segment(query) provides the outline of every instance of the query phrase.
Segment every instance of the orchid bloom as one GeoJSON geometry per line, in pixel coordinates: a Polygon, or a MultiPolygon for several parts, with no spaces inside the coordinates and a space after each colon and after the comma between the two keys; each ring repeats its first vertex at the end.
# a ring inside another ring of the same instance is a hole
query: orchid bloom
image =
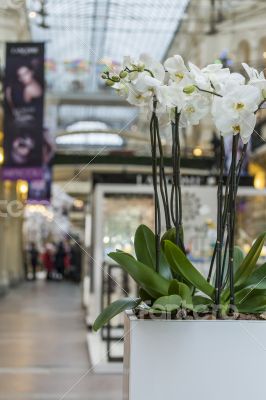
{"type": "Polygon", "coordinates": [[[214,107],[214,113],[223,113],[225,118],[236,118],[242,113],[247,111],[251,112],[255,112],[257,108],[260,99],[260,95],[259,91],[256,87],[244,85],[235,86],[230,90],[222,97],[216,97],[213,103],[214,107]]]}
{"type": "Polygon", "coordinates": [[[160,104],[164,104],[166,107],[171,108],[177,107],[180,112],[184,104],[184,94],[182,90],[176,84],[172,84],[167,86],[168,85],[159,86],[156,91],[157,97],[158,100],[160,104]]]}
{"type": "Polygon", "coordinates": [[[214,120],[215,125],[220,132],[222,136],[235,135],[239,134],[244,144],[248,142],[254,130],[256,123],[256,118],[254,113],[244,112],[239,118],[229,119],[225,118],[223,114],[218,115],[214,120]]]}
{"type": "Polygon", "coordinates": [[[162,83],[160,80],[159,80],[151,76],[145,72],[141,73],[140,72],[139,76],[134,83],[134,86],[136,90],[142,93],[144,93],[150,91],[151,96],[152,95],[155,93],[155,89],[163,84],[162,83]]]}
{"type": "Polygon", "coordinates": [[[112,86],[116,91],[117,94],[122,97],[125,98],[128,96],[128,93],[130,89],[130,85],[127,83],[121,82],[121,81],[117,83],[116,83],[112,86]]]}
{"type": "Polygon", "coordinates": [[[175,56],[169,58],[165,61],[164,66],[173,82],[178,83],[176,84],[182,83],[182,86],[191,83],[191,79],[189,77],[189,71],[185,65],[183,58],[179,55],[173,55],[175,56]]]}
{"type": "Polygon", "coordinates": [[[258,88],[261,92],[261,101],[266,99],[266,81],[265,76],[263,71],[259,72],[254,68],[250,67],[248,64],[244,63],[242,63],[242,65],[246,72],[249,77],[249,81],[248,84],[252,85],[258,88]]]}
{"type": "Polygon", "coordinates": [[[151,100],[151,93],[143,93],[138,91],[133,87],[129,90],[127,100],[130,104],[137,106],[147,106],[151,100]]]}
{"type": "Polygon", "coordinates": [[[209,103],[209,101],[204,97],[197,93],[191,96],[187,96],[184,106],[181,112],[180,123],[183,127],[190,125],[195,125],[199,124],[199,121],[208,114],[210,108],[209,103]]]}
{"type": "Polygon", "coordinates": [[[131,104],[141,107],[147,107],[152,113],[156,99],[156,111],[158,118],[166,123],[170,121],[175,109],[180,113],[180,125],[184,127],[190,125],[196,125],[211,111],[214,123],[222,135],[235,135],[239,134],[243,142],[247,143],[254,129],[256,122],[255,113],[266,98],[266,80],[264,74],[244,63],[242,64],[249,77],[247,85],[243,75],[238,73],[231,73],[228,68],[223,68],[222,64],[211,64],[201,69],[189,62],[187,68],[181,55],[175,55],[167,59],[163,65],[147,55],[141,55],[137,61],[128,56],[124,58],[122,70],[113,75],[108,72],[103,73],[103,79],[106,79],[106,84],[112,87],[131,104]],[[168,80],[166,83],[166,75],[168,80]]]}
{"type": "Polygon", "coordinates": [[[247,143],[253,132],[256,122],[255,112],[258,106],[260,95],[259,91],[256,87],[243,85],[244,86],[235,87],[223,97],[218,97],[214,99],[212,110],[215,125],[222,135],[233,134],[233,135],[240,134],[241,137],[244,143],[247,143]]]}

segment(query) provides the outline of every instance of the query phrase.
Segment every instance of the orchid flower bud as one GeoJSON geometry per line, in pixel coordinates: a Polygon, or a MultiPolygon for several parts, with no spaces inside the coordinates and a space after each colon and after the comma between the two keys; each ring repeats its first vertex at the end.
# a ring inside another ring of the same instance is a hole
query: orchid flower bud
{"type": "Polygon", "coordinates": [[[126,71],[121,71],[119,75],[121,79],[125,78],[128,74],[126,71]]]}
{"type": "Polygon", "coordinates": [[[186,94],[192,94],[195,90],[196,89],[194,85],[189,85],[183,88],[183,92],[186,94]]]}
{"type": "Polygon", "coordinates": [[[113,86],[115,83],[113,80],[109,79],[106,80],[106,85],[109,86],[113,86]]]}

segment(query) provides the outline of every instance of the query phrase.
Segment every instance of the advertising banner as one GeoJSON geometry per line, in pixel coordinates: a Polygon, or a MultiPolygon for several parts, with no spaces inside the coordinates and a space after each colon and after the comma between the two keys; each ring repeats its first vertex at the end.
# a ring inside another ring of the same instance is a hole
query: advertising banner
{"type": "Polygon", "coordinates": [[[55,143],[53,138],[47,129],[43,129],[43,174],[42,178],[37,180],[33,179],[29,182],[28,201],[26,201],[30,204],[49,204],[51,199],[52,175],[52,169],[53,159],[55,151],[55,143]]]}
{"type": "Polygon", "coordinates": [[[46,205],[50,203],[51,195],[52,172],[52,171],[51,167],[48,166],[43,168],[43,175],[42,179],[29,181],[28,199],[27,203],[32,204],[42,204],[46,205]]]}
{"type": "Polygon", "coordinates": [[[44,43],[7,43],[6,48],[6,64],[4,86],[4,158],[3,179],[15,180],[20,179],[27,180],[38,179],[42,178],[43,168],[43,119],[44,97],[44,43]]]}

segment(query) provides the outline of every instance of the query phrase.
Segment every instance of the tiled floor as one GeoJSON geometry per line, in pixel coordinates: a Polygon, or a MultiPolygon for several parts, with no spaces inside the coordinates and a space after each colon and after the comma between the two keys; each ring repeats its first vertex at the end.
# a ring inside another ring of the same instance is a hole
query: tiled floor
{"type": "Polygon", "coordinates": [[[0,299],[0,400],[109,400],[122,400],[122,379],[120,375],[99,375],[91,373],[86,344],[86,329],[80,302],[81,296],[79,287],[68,283],[40,281],[36,282],[26,282],[19,287],[11,290],[7,296],[0,299]]]}

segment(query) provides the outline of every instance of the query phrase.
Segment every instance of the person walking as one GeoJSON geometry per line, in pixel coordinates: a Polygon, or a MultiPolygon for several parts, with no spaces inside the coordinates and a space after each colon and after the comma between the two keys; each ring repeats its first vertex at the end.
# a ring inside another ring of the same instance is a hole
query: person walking
{"type": "Polygon", "coordinates": [[[62,275],[60,276],[62,277],[64,276],[65,262],[65,258],[66,254],[63,242],[61,240],[58,245],[55,256],[55,266],[58,274],[62,275]]]}
{"type": "Polygon", "coordinates": [[[49,243],[47,243],[45,247],[45,250],[43,254],[43,263],[45,270],[46,268],[47,276],[47,280],[52,280],[53,278],[54,263],[53,254],[53,249],[51,244],[49,243]]]}
{"type": "Polygon", "coordinates": [[[29,254],[30,256],[30,262],[32,270],[33,278],[33,280],[36,280],[36,270],[38,262],[38,258],[39,254],[35,244],[33,241],[30,246],[29,254]]]}

